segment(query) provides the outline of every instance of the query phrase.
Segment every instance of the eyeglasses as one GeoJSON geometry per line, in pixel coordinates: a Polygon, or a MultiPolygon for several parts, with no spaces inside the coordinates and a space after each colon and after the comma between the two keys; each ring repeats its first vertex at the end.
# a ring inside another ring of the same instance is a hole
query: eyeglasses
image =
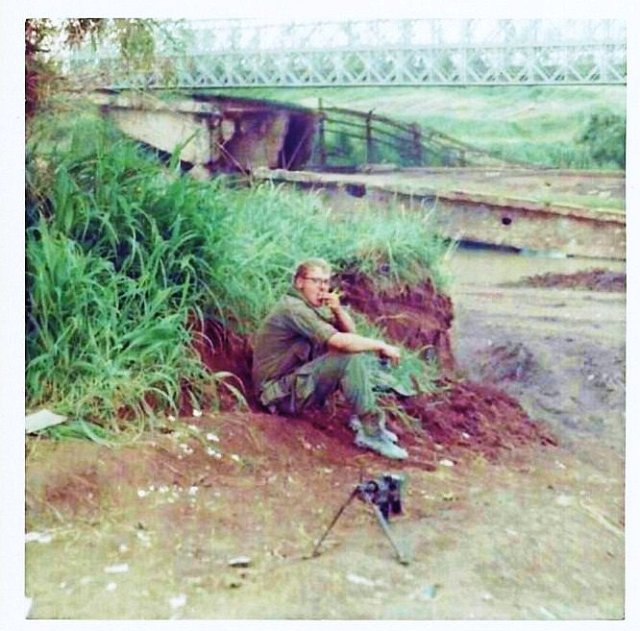
{"type": "Polygon", "coordinates": [[[328,287],[330,283],[330,279],[321,278],[304,276],[303,278],[312,282],[317,285],[321,286],[323,285],[328,287]]]}

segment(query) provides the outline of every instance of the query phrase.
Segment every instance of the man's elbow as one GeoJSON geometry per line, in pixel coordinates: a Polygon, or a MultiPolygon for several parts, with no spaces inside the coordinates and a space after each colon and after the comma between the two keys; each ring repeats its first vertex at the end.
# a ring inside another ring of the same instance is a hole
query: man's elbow
{"type": "Polygon", "coordinates": [[[347,352],[349,351],[349,341],[350,335],[346,333],[337,332],[332,335],[327,342],[329,349],[334,351],[347,352]]]}

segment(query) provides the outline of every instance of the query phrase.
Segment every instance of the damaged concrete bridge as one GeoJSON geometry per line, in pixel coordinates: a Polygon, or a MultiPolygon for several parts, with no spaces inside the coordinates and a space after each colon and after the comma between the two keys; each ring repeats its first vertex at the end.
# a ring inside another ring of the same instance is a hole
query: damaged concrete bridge
{"type": "Polygon", "coordinates": [[[614,174],[513,168],[413,168],[397,170],[378,170],[374,168],[352,173],[325,173],[259,169],[253,176],[276,182],[286,182],[301,188],[318,192],[336,209],[360,212],[370,206],[430,214],[439,233],[455,240],[504,247],[547,255],[560,255],[625,260],[626,219],[623,210],[602,208],[592,204],[617,198],[623,201],[625,180],[620,174],[614,174]]]}
{"type": "Polygon", "coordinates": [[[490,154],[439,133],[364,112],[322,108],[306,108],[262,100],[196,94],[166,101],[148,95],[103,92],[94,97],[102,109],[124,132],[160,154],[177,155],[184,169],[196,177],[207,178],[222,172],[233,172],[313,191],[326,197],[333,208],[359,213],[373,206],[430,214],[442,235],[458,240],[560,255],[626,260],[625,176],[621,173],[562,171],[504,162],[490,154]],[[349,152],[342,150],[344,137],[349,139],[349,152]]]}

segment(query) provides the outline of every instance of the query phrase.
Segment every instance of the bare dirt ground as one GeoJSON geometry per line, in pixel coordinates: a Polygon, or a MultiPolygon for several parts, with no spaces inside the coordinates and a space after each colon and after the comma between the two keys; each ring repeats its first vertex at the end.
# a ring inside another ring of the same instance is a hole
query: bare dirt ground
{"type": "MultiPolygon", "coordinates": [[[[253,412],[196,415],[168,423],[168,428],[130,446],[114,449],[86,443],[55,443],[34,437],[27,442],[27,506],[26,593],[32,600],[30,618],[271,619],[512,619],[621,619],[624,615],[624,443],[625,293],[592,290],[504,286],[542,269],[528,264],[520,275],[506,262],[507,275],[483,275],[478,260],[461,256],[453,261],[458,280],[450,290],[454,316],[450,338],[455,386],[444,399],[427,401],[422,425],[433,430],[425,438],[396,420],[393,424],[412,455],[407,463],[393,463],[351,447],[349,434],[336,418],[286,419],[253,412]],[[315,558],[308,558],[316,541],[359,480],[373,478],[388,470],[406,474],[402,514],[391,518],[391,532],[411,563],[400,564],[369,508],[357,499],[346,509],[315,558]],[[437,427],[451,432],[435,439],[437,427]]],[[[586,263],[573,261],[560,271],[578,272],[586,263]]]]}

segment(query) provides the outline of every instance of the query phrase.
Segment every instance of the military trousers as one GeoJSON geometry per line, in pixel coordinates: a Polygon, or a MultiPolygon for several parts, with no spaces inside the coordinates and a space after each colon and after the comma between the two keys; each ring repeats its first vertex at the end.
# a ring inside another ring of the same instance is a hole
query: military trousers
{"type": "Polygon", "coordinates": [[[363,416],[376,412],[376,401],[371,374],[373,365],[371,353],[345,353],[330,351],[301,366],[291,373],[273,381],[264,384],[260,397],[261,403],[269,408],[274,407],[281,413],[292,415],[299,414],[309,407],[322,407],[327,399],[337,391],[341,391],[353,414],[363,416]]]}

